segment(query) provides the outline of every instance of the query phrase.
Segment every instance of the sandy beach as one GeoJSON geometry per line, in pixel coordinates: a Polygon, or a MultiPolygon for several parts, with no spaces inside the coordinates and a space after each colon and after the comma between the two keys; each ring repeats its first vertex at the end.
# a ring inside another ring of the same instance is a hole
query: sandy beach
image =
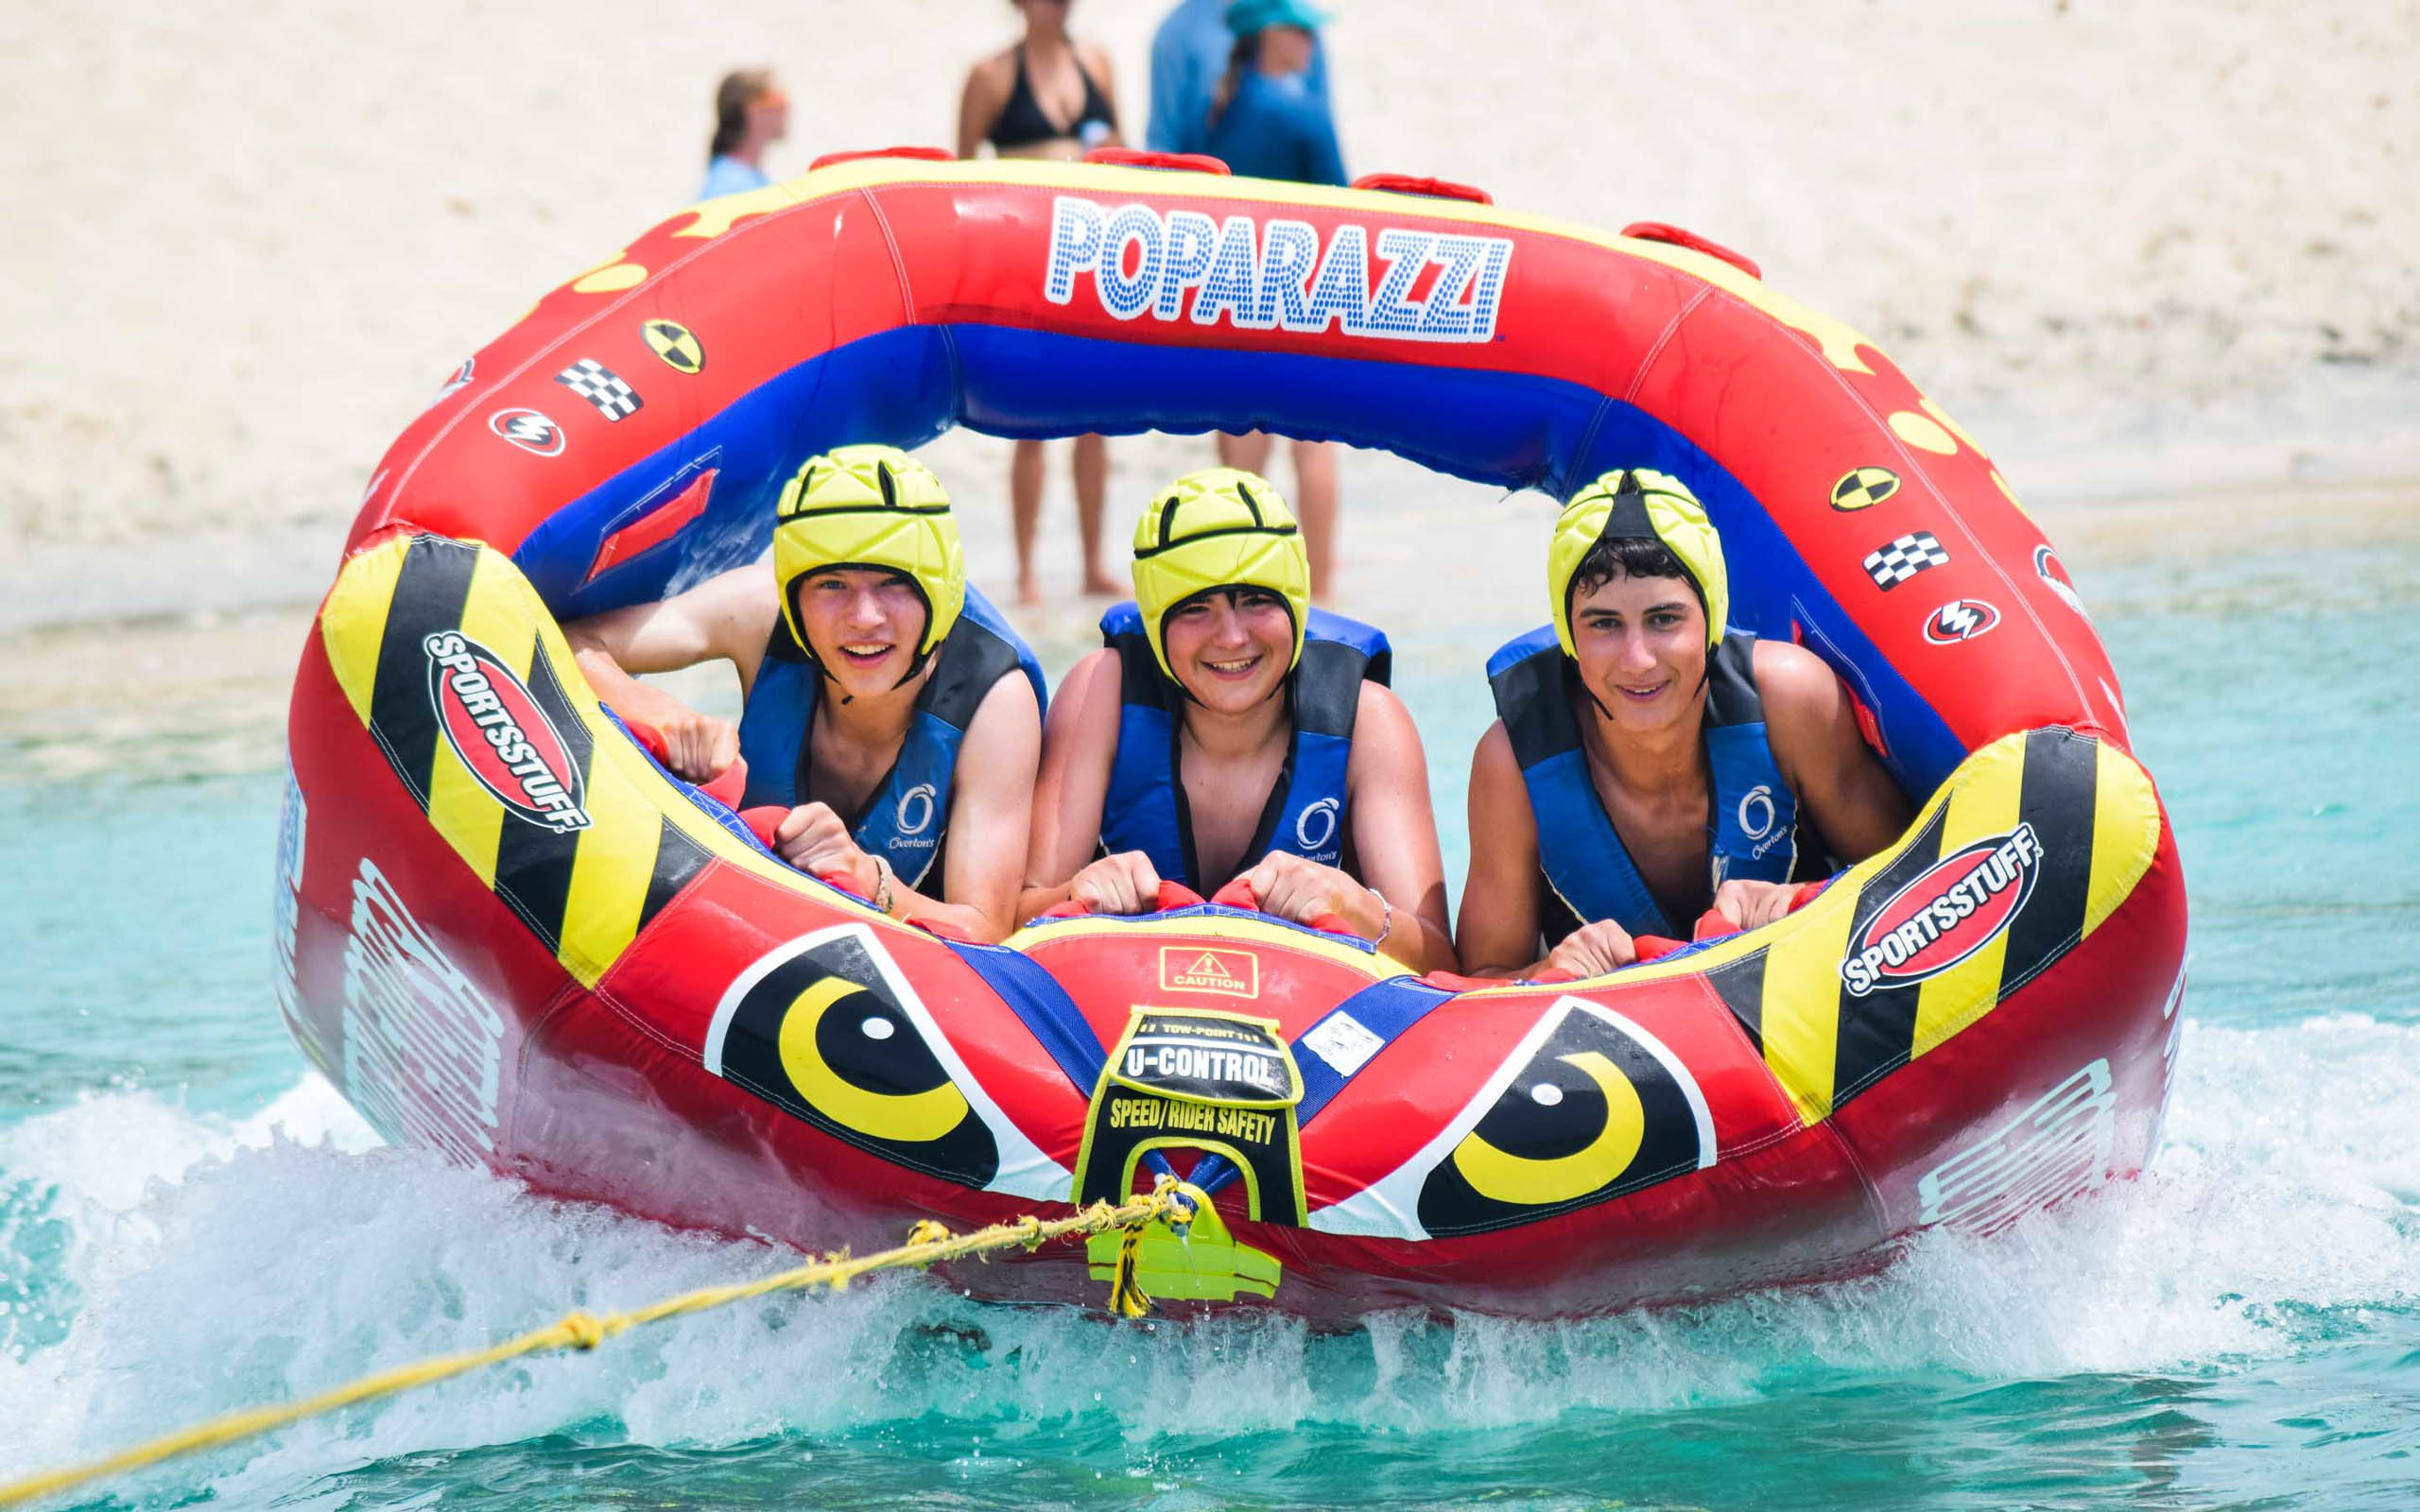
{"type": "MultiPolygon", "coordinates": [[[[1505,205],[1606,227],[1650,218],[1684,225],[1756,256],[1772,284],[1862,328],[1984,441],[2031,504],[2297,481],[2420,477],[2420,198],[2408,192],[2420,156],[2420,9],[2332,0],[2303,7],[2037,3],[1983,10],[1836,0],[1742,0],[1694,10],[1505,0],[1481,16],[1443,0],[1340,0],[1330,41],[1348,167],[1429,173],[1485,185],[1505,205]]],[[[723,5],[692,19],[616,0],[497,8],[450,0],[390,11],[285,3],[20,12],[0,62],[0,174],[32,213],[0,255],[0,303],[14,333],[0,367],[0,629],[305,601],[317,594],[372,462],[449,370],[553,284],[683,204],[699,180],[713,79],[731,65],[770,62],[797,102],[777,175],[831,147],[947,140],[964,63],[1012,37],[1012,12],[987,0],[723,5]]],[[[1118,60],[1117,103],[1139,134],[1155,5],[1085,0],[1074,19],[1118,60]]],[[[934,449],[971,523],[1004,511],[1000,444],[959,435],[934,449]]],[[[1366,524],[1398,487],[1379,458],[1353,457],[1346,472],[1348,520],[1366,524]]],[[[1134,490],[1194,444],[1154,439],[1121,446],[1115,487],[1134,490]]],[[[1067,506],[1053,496],[1049,568],[1073,584],[1067,506]]],[[[1005,566],[978,545],[978,576],[1005,566]]]]}

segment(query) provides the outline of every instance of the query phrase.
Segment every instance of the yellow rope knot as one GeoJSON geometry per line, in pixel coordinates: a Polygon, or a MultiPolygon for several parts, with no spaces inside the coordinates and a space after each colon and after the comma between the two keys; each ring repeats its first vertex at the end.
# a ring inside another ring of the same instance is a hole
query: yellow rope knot
{"type": "Polygon", "coordinates": [[[1028,1214],[1020,1217],[1013,1226],[1019,1236],[1018,1242],[1029,1252],[1037,1250],[1046,1239],[1043,1222],[1037,1215],[1028,1214]]]}
{"type": "Polygon", "coordinates": [[[906,1245],[911,1247],[929,1246],[947,1243],[954,1235],[950,1229],[936,1220],[924,1218],[912,1226],[906,1239],[906,1245]]]}
{"type": "Polygon", "coordinates": [[[1182,1183],[1174,1176],[1164,1173],[1157,1177],[1151,1195],[1154,1208],[1152,1218],[1164,1221],[1171,1228],[1180,1230],[1189,1226],[1195,1214],[1194,1205],[1182,1190],[1182,1183]]]}
{"type": "Polygon", "coordinates": [[[594,1315],[585,1312],[572,1312],[560,1320],[558,1325],[568,1336],[570,1347],[582,1350],[593,1349],[602,1343],[607,1335],[604,1325],[594,1315]]]}

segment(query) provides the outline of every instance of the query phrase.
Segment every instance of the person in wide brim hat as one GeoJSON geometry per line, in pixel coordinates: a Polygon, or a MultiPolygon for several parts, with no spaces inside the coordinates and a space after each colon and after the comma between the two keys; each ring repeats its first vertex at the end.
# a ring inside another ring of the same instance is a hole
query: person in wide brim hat
{"type": "Polygon", "coordinates": [[[1330,13],[1298,0],[1234,0],[1223,12],[1230,31],[1240,37],[1253,36],[1271,26],[1289,26],[1314,31],[1333,19],[1330,13]]]}

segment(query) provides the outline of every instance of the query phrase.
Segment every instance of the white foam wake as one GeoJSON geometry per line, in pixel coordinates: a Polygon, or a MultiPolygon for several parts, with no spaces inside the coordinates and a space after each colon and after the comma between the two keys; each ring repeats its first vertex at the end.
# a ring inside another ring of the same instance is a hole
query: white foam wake
{"type": "MultiPolygon", "coordinates": [[[[1928,1234],[1888,1272],[1853,1282],[1553,1326],[1379,1318],[1361,1333],[1323,1339],[1284,1320],[1243,1314],[1191,1329],[1119,1327],[1064,1312],[980,1307],[924,1279],[897,1278],[833,1297],[752,1304],[626,1335],[594,1355],[534,1360],[308,1426],[156,1477],[247,1503],[370,1459],[600,1428],[642,1444],[728,1445],[780,1433],[821,1435],[932,1418],[1006,1426],[1097,1416],[1132,1441],[1341,1422],[1414,1434],[1548,1420],[1576,1407],[1631,1411],[1756,1397],[1822,1372],[1950,1371],[1980,1381],[2156,1369],[2291,1350],[2315,1329],[2359,1329],[2365,1311],[2420,1306],[2420,1153],[2392,1132],[2420,1120],[2420,1028],[2344,1014],[2263,1031],[2187,1027],[2168,1148],[2149,1176],[2100,1199],[1982,1240],[1928,1234]]],[[[109,1093],[0,1132],[0,1186],[33,1177],[57,1187],[49,1213],[72,1230],[49,1281],[76,1303],[62,1336],[0,1366],[0,1475],[112,1447],[239,1404],[321,1389],[372,1367],[485,1344],[579,1308],[617,1308],[787,1263],[786,1251],[675,1232],[598,1210],[548,1203],[422,1152],[379,1149],[330,1090],[312,1079],[257,1119],[224,1126],[140,1093],[109,1093]]]]}

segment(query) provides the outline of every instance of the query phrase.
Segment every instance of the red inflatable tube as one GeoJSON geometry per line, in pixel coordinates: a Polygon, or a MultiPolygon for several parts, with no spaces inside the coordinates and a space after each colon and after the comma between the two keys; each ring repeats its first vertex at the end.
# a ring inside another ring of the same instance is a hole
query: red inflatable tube
{"type": "MultiPolygon", "coordinates": [[[[1985,1231],[2140,1167],[2157,1137],[2182,978],[2186,893],[2165,811],[2127,744],[2115,677],[2053,554],[1982,454],[1857,333],[1772,293],[1713,244],[1606,236],[1459,198],[1292,186],[1121,164],[960,163],[876,155],[685,212],[558,290],[468,363],[381,463],[296,675],[282,866],[281,1004],[302,1048],[388,1137],[650,1218],[821,1246],[893,1244],[917,1218],[971,1226],[1144,1188],[1163,1170],[1210,1187],[1235,1244],[1171,1247],[1141,1279],[1165,1306],[1270,1305],[1333,1325],[1398,1304],[1556,1316],[1858,1269],[1926,1226],[1985,1231]],[[556,619],[667,593],[760,551],[795,446],[921,438],[957,417],[1010,434],[1258,425],[1378,445],[1477,477],[1566,490],[1622,447],[1692,483],[1735,547],[1736,623],[1801,638],[1852,682],[1893,767],[1924,801],[1907,833],[1766,927],[1701,940],[1612,975],[1570,983],[1420,980],[1358,938],[1167,892],[1153,916],[1042,919],[996,949],[953,942],[788,868],[712,797],[690,798],[596,705],[556,619]]],[[[950,1275],[980,1296],[1098,1302],[1106,1260],[1052,1249],[950,1275]]]]}

